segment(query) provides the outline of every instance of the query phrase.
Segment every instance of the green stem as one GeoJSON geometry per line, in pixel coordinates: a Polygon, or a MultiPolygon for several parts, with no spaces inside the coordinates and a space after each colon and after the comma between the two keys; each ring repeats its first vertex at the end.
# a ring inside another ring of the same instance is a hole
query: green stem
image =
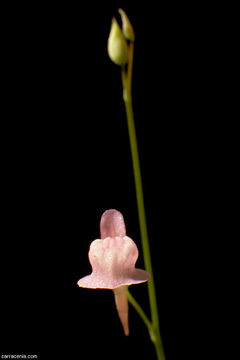
{"type": "MultiPolygon", "coordinates": [[[[126,111],[129,135],[132,159],[136,193],[138,212],[142,245],[144,260],[145,267],[147,271],[152,275],[148,282],[148,290],[151,313],[152,325],[154,335],[152,338],[156,349],[157,355],[159,360],[165,360],[164,352],[159,329],[158,310],[157,304],[155,287],[153,274],[147,229],[145,211],[143,193],[139,158],[137,141],[134,121],[134,117],[132,104],[131,89],[130,83],[123,67],[122,70],[123,96],[126,111]]],[[[132,70],[132,63],[127,66],[132,70]]]]}
{"type": "Polygon", "coordinates": [[[127,77],[128,84],[127,84],[129,91],[130,94],[131,92],[132,76],[133,61],[134,49],[134,42],[130,42],[129,46],[128,69],[128,79],[127,77]]]}
{"type": "Polygon", "coordinates": [[[128,289],[127,291],[127,296],[128,300],[138,313],[147,327],[149,331],[150,335],[151,336],[152,336],[153,330],[152,324],[146,315],[141,307],[134,298],[129,291],[128,289]]]}

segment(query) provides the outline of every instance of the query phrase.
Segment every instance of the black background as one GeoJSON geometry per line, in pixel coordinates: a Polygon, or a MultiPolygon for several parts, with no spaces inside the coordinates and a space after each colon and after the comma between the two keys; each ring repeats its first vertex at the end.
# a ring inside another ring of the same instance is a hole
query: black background
{"type": "MultiPolygon", "coordinates": [[[[208,154],[214,126],[209,120],[208,103],[212,101],[210,69],[211,39],[206,42],[205,28],[208,22],[208,8],[172,3],[165,5],[114,3],[107,5],[42,4],[13,6],[4,13],[6,25],[3,36],[5,43],[3,74],[5,78],[3,101],[5,112],[2,122],[2,168],[3,228],[1,262],[3,267],[1,286],[1,353],[37,354],[40,359],[53,359],[98,358],[111,359],[122,355],[126,359],[156,359],[146,328],[130,306],[130,336],[125,338],[116,312],[112,291],[79,289],[76,284],[79,278],[91,272],[87,252],[91,241],[99,237],[99,222],[101,215],[106,209],[115,208],[121,211],[125,218],[128,234],[136,243],[140,251],[137,267],[143,267],[130,149],[122,93],[120,68],[111,62],[107,54],[107,42],[112,16],[120,20],[117,10],[120,6],[126,11],[133,24],[136,36],[133,78],[133,101],[141,164],[147,219],[159,308],[160,326],[167,359],[198,358],[198,347],[191,353],[191,345],[195,339],[194,324],[199,323],[201,308],[195,301],[201,299],[201,254],[206,252],[208,239],[203,235],[204,229],[211,220],[211,196],[208,200],[208,212],[203,209],[212,187],[211,176],[215,162],[214,151],[208,154]]],[[[132,292],[149,315],[146,283],[132,288],[132,292]]]]}

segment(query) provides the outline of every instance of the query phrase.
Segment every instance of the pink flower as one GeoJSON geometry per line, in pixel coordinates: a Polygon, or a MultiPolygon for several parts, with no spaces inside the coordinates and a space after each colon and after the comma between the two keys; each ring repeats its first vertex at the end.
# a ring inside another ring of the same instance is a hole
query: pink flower
{"type": "Polygon", "coordinates": [[[89,275],[82,278],[78,281],[78,286],[86,288],[93,288],[112,289],[114,292],[117,310],[124,329],[125,335],[129,335],[128,322],[128,305],[126,293],[127,286],[144,282],[148,280],[151,274],[143,270],[135,268],[135,264],[138,257],[138,250],[136,245],[133,240],[126,236],[126,232],[124,220],[122,214],[116,210],[112,209],[104,212],[101,218],[100,225],[101,239],[94,240],[90,245],[89,258],[92,268],[92,273],[89,275]]]}

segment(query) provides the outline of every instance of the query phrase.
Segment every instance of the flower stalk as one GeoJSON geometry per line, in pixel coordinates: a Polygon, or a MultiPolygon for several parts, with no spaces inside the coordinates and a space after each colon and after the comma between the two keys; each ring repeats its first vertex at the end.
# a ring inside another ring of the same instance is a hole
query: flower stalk
{"type": "MultiPolygon", "coordinates": [[[[147,228],[145,210],[140,165],[137,140],[134,119],[131,90],[132,77],[133,57],[134,44],[130,41],[129,48],[128,66],[126,71],[125,67],[122,67],[123,98],[125,106],[128,128],[132,160],[135,184],[137,204],[140,229],[143,253],[145,269],[152,275],[148,282],[148,290],[152,323],[152,327],[147,326],[150,331],[150,336],[155,346],[156,352],[159,360],[165,360],[163,346],[160,334],[157,302],[151,259],[147,228]]],[[[139,313],[139,309],[133,301],[131,301],[132,304],[139,313]]],[[[149,323],[145,319],[145,324],[149,323]]],[[[142,320],[145,317],[141,316],[142,320]]],[[[129,297],[130,301],[132,297],[129,297]]]]}
{"type": "Polygon", "coordinates": [[[133,28],[125,12],[121,9],[118,9],[122,19],[122,31],[118,26],[117,31],[113,31],[113,26],[111,29],[108,44],[108,50],[109,56],[116,64],[121,66],[121,71],[123,91],[123,98],[125,106],[128,128],[134,176],[137,204],[140,229],[143,253],[145,269],[152,275],[148,282],[148,291],[151,314],[151,322],[146,316],[142,309],[129,292],[127,291],[128,300],[133,306],[141,317],[148,329],[156,350],[158,360],[165,360],[163,346],[160,334],[156,293],[153,274],[148,236],[145,211],[142,182],[139,157],[132,102],[132,96],[131,92],[132,82],[133,57],[134,53],[134,44],[135,36],[133,28]],[[118,48],[118,55],[119,57],[124,55],[125,62],[116,62],[112,55],[118,48]],[[126,59],[125,45],[117,46],[120,42],[123,43],[123,38],[125,38],[128,51],[127,62],[126,59]]]}

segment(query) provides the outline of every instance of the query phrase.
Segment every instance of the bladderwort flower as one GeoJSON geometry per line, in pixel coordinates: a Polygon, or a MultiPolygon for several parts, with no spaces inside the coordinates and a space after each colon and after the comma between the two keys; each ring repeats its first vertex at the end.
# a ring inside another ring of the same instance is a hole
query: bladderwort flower
{"type": "Polygon", "coordinates": [[[133,240],[126,235],[126,230],[124,220],[122,214],[113,208],[104,212],[101,218],[100,227],[101,239],[94,240],[90,245],[89,254],[89,260],[92,267],[92,273],[80,279],[78,282],[78,287],[89,288],[109,289],[113,290],[115,299],[116,306],[124,331],[125,335],[129,335],[128,316],[128,302],[126,292],[128,286],[131,285],[145,282],[149,279],[150,274],[144,270],[135,268],[135,264],[138,257],[138,250],[136,245],[133,240]]]}

